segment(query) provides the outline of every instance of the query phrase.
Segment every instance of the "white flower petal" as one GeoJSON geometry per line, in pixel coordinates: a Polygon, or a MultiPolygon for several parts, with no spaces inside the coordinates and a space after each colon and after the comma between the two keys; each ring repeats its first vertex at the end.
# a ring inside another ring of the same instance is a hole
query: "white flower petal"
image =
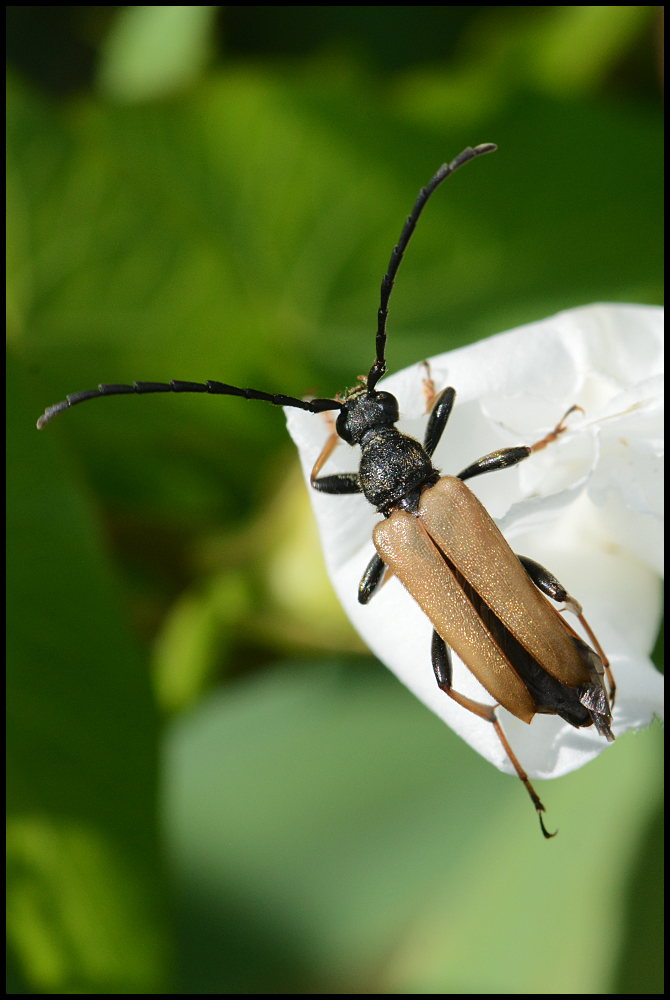
{"type": "MultiPolygon", "coordinates": [[[[453,384],[458,394],[452,416],[434,457],[435,466],[452,475],[496,448],[535,441],[549,431],[574,403],[583,408],[568,418],[569,431],[518,467],[468,481],[516,550],[548,566],[584,607],[587,618],[611,660],[618,688],[613,727],[615,734],[646,725],[663,712],[663,680],[648,659],[659,623],[661,606],[663,309],[654,307],[599,304],[569,311],[429,360],[437,390],[453,384]]],[[[370,535],[379,516],[362,496],[330,496],[309,490],[332,583],[350,619],[372,651],[434,712],[492,763],[508,773],[514,772],[491,725],[453,703],[436,686],[430,659],[431,624],[396,578],[389,581],[365,607],[357,604],[358,583],[374,550],[370,535]]],[[[536,716],[529,727],[501,709],[499,715],[514,749],[531,777],[556,777],[585,764],[608,745],[592,728],[576,730],[558,717],[536,716]]],[[[400,430],[422,439],[426,423],[422,366],[418,364],[384,379],[382,388],[397,395],[401,412],[400,430]]],[[[286,418],[307,478],[330,432],[326,419],[290,408],[286,418]]],[[[458,658],[454,657],[454,689],[488,704],[492,700],[458,658]]],[[[357,471],[359,449],[340,444],[329,461],[326,473],[357,471]]]]}

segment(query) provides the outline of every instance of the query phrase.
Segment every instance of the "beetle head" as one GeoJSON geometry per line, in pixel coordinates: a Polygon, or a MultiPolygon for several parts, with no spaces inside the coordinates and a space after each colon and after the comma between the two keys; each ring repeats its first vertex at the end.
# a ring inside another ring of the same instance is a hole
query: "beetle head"
{"type": "Polygon", "coordinates": [[[338,435],[350,445],[359,443],[366,432],[374,428],[393,425],[399,420],[399,408],[397,398],[388,392],[371,392],[361,385],[348,394],[344,401],[344,406],[337,417],[336,428],[338,435]]]}

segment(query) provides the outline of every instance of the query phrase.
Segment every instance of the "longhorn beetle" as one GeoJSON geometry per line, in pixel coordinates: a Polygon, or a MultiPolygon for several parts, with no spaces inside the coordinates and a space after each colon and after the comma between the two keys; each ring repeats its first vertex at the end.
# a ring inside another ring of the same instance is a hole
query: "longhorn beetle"
{"type": "Polygon", "coordinates": [[[595,726],[599,735],[613,742],[611,707],[616,689],[607,659],[575,601],[550,572],[531,559],[515,555],[485,509],[464,482],[476,476],[514,466],[557,439],[565,429],[564,418],[551,433],[533,445],[503,448],[476,461],[454,477],[441,475],[430,461],[445,428],[455,400],[455,389],[448,387],[436,395],[428,376],[425,383],[431,407],[423,444],[396,429],[400,407],[394,396],[375,387],[386,371],[385,356],[389,300],[400,263],[425,204],[440,184],[464,164],[497,148],[489,143],[466,149],[449,164],[444,164],[420,193],[402,231],[382,281],[374,364],[356,387],[332,399],[303,399],[236,387],[220,382],[135,382],[131,385],[106,385],[69,395],[66,400],[48,408],[37,422],[38,430],[66,408],[96,397],[135,393],[192,392],[239,396],[317,413],[338,410],[335,427],[311,473],[312,488],[327,494],[362,494],[384,517],[372,532],[376,551],[362,577],[357,598],[365,606],[387,575],[395,574],[433,623],[432,663],[438,687],[462,707],[491,723],[536,809],[544,836],[550,838],[543,821],[544,807],[502,731],[494,707],[473,700],[453,690],[450,646],[497,703],[528,724],[536,713],[557,715],[576,728],[595,726]],[[361,447],[359,472],[318,477],[339,440],[361,447]],[[595,649],[585,643],[546,599],[564,603],[578,617],[595,649]]]}

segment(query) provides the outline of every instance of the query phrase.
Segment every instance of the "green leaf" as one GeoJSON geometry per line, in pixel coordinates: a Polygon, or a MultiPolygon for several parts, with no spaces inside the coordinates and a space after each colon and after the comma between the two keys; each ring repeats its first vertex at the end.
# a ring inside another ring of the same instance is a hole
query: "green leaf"
{"type": "Polygon", "coordinates": [[[34,428],[35,404],[26,388],[26,373],[10,355],[8,363],[8,553],[8,689],[8,932],[23,975],[37,993],[162,991],[168,979],[167,930],[160,911],[161,881],[156,822],[157,766],[157,717],[151,697],[147,668],[130,635],[113,577],[99,541],[97,526],[77,472],[60,451],[56,436],[38,435],[34,428]]]}
{"type": "MultiPolygon", "coordinates": [[[[563,308],[597,300],[662,301],[662,118],[652,103],[550,97],[528,77],[528,50],[519,72],[510,73],[508,49],[495,61],[394,79],[368,78],[354,61],[328,57],[282,67],[241,63],[218,70],[172,101],[119,106],[86,92],[53,105],[10,77],[7,102],[9,418],[9,677],[10,927],[15,963],[33,990],[55,992],[163,992],[169,984],[167,917],[157,845],[157,721],[144,649],[163,636],[166,701],[183,704],[212,679],[216,600],[208,585],[236,573],[270,581],[266,595],[224,624],[230,687],[170,726],[167,810],[179,890],[182,975],[191,992],[413,992],[532,991],[613,990],[605,966],[624,968],[628,990],[655,980],[659,952],[644,958],[653,975],[646,979],[618,928],[656,924],[656,897],[635,900],[624,875],[644,863],[648,817],[656,802],[656,732],[620,741],[584,772],[542,790],[561,837],[544,845],[521,787],[476,758],[394,682],[359,662],[348,668],[294,663],[238,679],[286,649],[325,648],[324,623],[334,649],[353,648],[302,562],[306,533],[293,532],[271,511],[292,460],[280,412],[245,400],[177,395],[118,397],[79,405],[38,434],[33,425],[43,407],[100,382],[210,378],[276,392],[333,394],[370,368],[380,279],[418,189],[442,162],[472,143],[495,140],[500,151],[458,175],[431,202],[401,268],[392,303],[388,361],[393,369],[563,308]],[[198,559],[219,538],[226,558],[198,559]],[[530,974],[535,967],[547,973],[543,989],[530,974]]],[[[614,28],[603,42],[598,74],[626,50],[614,28]]]]}
{"type": "Polygon", "coordinates": [[[661,787],[661,727],[621,739],[586,768],[557,781],[541,783],[549,820],[561,829],[554,841],[545,841],[521,783],[490,768],[384,672],[361,661],[295,666],[288,664],[210,696],[197,710],[173,723],[166,744],[166,821],[178,899],[186,992],[289,992],[301,983],[304,991],[367,993],[608,993],[622,931],[616,901],[626,889],[629,867],[661,787]],[[237,930],[233,947],[227,935],[231,920],[237,930]]]}

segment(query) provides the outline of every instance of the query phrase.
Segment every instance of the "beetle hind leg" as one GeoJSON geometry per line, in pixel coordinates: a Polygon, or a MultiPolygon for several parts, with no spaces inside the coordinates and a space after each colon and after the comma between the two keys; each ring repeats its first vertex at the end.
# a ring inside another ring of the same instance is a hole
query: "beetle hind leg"
{"type": "Polygon", "coordinates": [[[452,670],[451,651],[439,634],[434,629],[432,638],[431,649],[432,664],[438,685],[442,691],[464,708],[495,725],[496,719],[494,707],[477,702],[453,690],[452,683],[452,670]]]}
{"type": "Polygon", "coordinates": [[[553,833],[549,833],[545,827],[542,814],[545,812],[545,808],[539,797],[535,791],[526,773],[521,766],[503,732],[498,720],[496,718],[493,723],[497,734],[506,752],[516,771],[518,776],[526,788],[536,809],[541,828],[545,839],[550,839],[557,835],[558,830],[553,833]]]}
{"type": "Polygon", "coordinates": [[[525,787],[537,812],[543,834],[546,839],[554,837],[557,833],[549,833],[545,827],[542,814],[545,812],[545,808],[513,751],[502,730],[493,706],[484,705],[454,691],[452,687],[453,672],[450,649],[435,629],[432,636],[431,651],[432,664],[438,685],[442,691],[464,708],[491,723],[494,727],[500,741],[519,778],[525,787]]]}
{"type": "Polygon", "coordinates": [[[540,564],[529,558],[516,554],[519,560],[537,588],[548,597],[558,603],[565,603],[568,610],[575,614],[593,645],[593,647],[601,660],[606,674],[608,683],[610,707],[614,707],[616,691],[616,684],[611,669],[609,661],[596,637],[584,616],[581,605],[571,596],[557,578],[540,564]]]}

